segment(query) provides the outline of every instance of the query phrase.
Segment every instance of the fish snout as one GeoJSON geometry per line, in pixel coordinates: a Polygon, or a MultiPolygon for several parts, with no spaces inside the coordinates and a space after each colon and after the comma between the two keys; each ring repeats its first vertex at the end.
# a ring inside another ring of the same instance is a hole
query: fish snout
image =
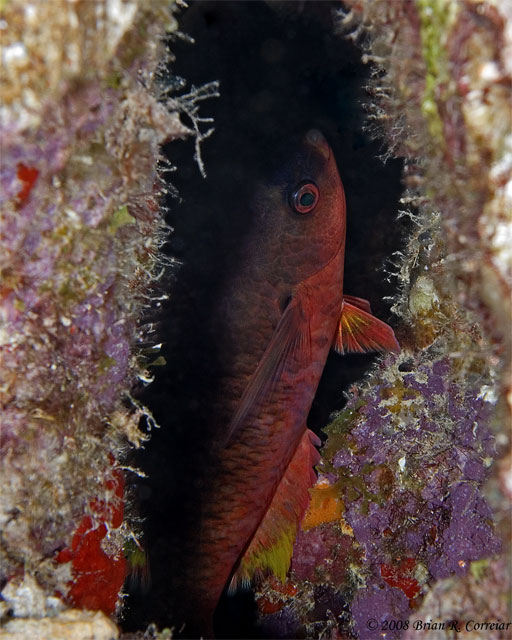
{"type": "Polygon", "coordinates": [[[331,150],[329,145],[327,141],[321,131],[317,129],[310,129],[305,136],[306,143],[314,147],[319,151],[326,160],[328,160],[331,154],[331,150]]]}

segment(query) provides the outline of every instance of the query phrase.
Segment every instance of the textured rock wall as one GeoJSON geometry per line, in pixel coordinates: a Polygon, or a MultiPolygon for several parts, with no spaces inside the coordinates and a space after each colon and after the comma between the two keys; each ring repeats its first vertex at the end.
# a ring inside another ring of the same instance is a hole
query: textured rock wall
{"type": "MultiPolygon", "coordinates": [[[[0,510],[0,574],[3,590],[2,617],[29,618],[55,614],[66,603],[111,614],[117,608],[126,570],[122,544],[133,534],[124,518],[123,456],[130,447],[139,447],[145,436],[138,428],[143,415],[151,423],[151,414],[130,398],[130,390],[137,378],[147,381],[152,339],[150,326],[143,324],[144,313],[152,303],[154,289],[164,264],[160,248],[168,235],[158,197],[164,188],[157,169],[160,143],[194,133],[180,123],[179,110],[195,114],[196,94],[167,102],[157,82],[158,65],[166,60],[165,34],[177,31],[173,2],[128,0],[31,2],[12,0],[0,6],[0,28],[2,32],[1,183],[1,400],[2,404],[0,442],[2,500],[0,510]]],[[[71,615],[55,623],[64,625],[68,637],[81,637],[71,615]]],[[[60,632],[55,626],[47,637],[57,637],[60,632]]],[[[19,634],[22,623],[11,621],[19,634]]]]}

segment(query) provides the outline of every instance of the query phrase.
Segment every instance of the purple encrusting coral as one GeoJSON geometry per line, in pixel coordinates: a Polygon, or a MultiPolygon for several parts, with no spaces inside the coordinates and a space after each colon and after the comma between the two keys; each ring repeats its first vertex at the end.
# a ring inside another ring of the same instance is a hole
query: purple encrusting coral
{"type": "MultiPolygon", "coordinates": [[[[406,596],[400,590],[390,587],[382,582],[359,592],[352,603],[352,613],[354,621],[354,627],[360,640],[373,640],[381,630],[387,628],[386,624],[407,619],[409,611],[409,602],[406,596]]],[[[385,634],[387,638],[399,638],[399,631],[390,630],[385,634]]]]}
{"type": "MultiPolygon", "coordinates": [[[[364,566],[370,571],[365,588],[381,581],[381,564],[394,564],[402,557],[413,557],[417,566],[423,565],[434,580],[456,573],[465,575],[471,562],[500,552],[501,543],[492,526],[492,512],[479,491],[479,485],[488,474],[487,467],[494,453],[494,441],[489,427],[492,405],[472,392],[465,392],[458,384],[449,381],[451,372],[448,359],[438,360],[432,365],[420,364],[416,374],[403,375],[400,396],[411,395],[406,407],[395,405],[396,381],[391,394],[385,371],[396,365],[390,356],[382,361],[380,368],[383,381],[365,392],[365,405],[355,408],[362,401],[354,398],[347,404],[352,429],[343,420],[334,422],[330,429],[330,445],[339,442],[339,430],[349,444],[351,455],[347,457],[345,448],[333,456],[333,465],[345,483],[342,493],[346,507],[344,519],[352,528],[355,539],[364,551],[364,566]],[[357,496],[359,488],[351,479],[363,477],[365,492],[357,496]],[[383,405],[382,398],[388,398],[393,404],[383,405]]],[[[380,610],[368,606],[368,614],[378,619],[380,610]]],[[[358,608],[365,597],[362,593],[358,598],[358,608]]]]}
{"type": "Polygon", "coordinates": [[[492,512],[479,491],[479,486],[488,474],[487,468],[494,453],[494,441],[489,425],[493,407],[473,390],[464,392],[463,386],[451,380],[454,373],[447,358],[418,364],[415,373],[394,377],[400,364],[390,355],[379,364],[380,383],[365,390],[364,399],[353,397],[329,429],[328,450],[337,449],[332,458],[332,466],[342,480],[341,496],[345,505],[344,519],[352,529],[354,538],[363,551],[367,586],[354,601],[358,614],[352,609],[357,627],[365,606],[368,616],[384,621],[386,611],[373,605],[372,588],[382,584],[382,566],[397,564],[404,558],[414,558],[415,567],[426,567],[431,578],[436,580],[455,573],[464,575],[472,562],[499,552],[502,545],[492,526],[492,512]]]}
{"type": "Polygon", "coordinates": [[[431,575],[436,579],[447,577],[455,573],[463,575],[467,572],[470,561],[474,561],[498,553],[501,549],[501,542],[494,532],[493,527],[489,524],[492,520],[492,513],[487,503],[479,493],[477,488],[467,483],[462,483],[453,487],[446,501],[446,509],[452,516],[449,525],[442,531],[435,555],[429,559],[428,565],[431,575]]]}

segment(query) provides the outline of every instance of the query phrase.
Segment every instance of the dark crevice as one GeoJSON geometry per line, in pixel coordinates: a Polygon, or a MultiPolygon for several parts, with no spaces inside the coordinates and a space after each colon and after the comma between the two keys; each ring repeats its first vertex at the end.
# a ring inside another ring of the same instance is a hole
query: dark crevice
{"type": "MultiPolygon", "coordinates": [[[[344,288],[349,294],[370,299],[375,315],[389,321],[389,305],[384,298],[395,293],[380,267],[400,247],[405,229],[396,220],[402,163],[390,160],[385,166],[378,158],[381,144],[370,140],[362,131],[369,68],[361,63],[358,49],[334,34],[333,14],[339,7],[339,2],[208,2],[193,2],[180,18],[180,29],[195,39],[195,46],[180,40],[169,43],[176,58],[168,73],[185,78],[195,86],[218,79],[222,97],[202,103],[201,114],[214,117],[216,133],[203,144],[202,153],[208,176],[204,181],[193,159],[193,141],[174,142],[163,150],[177,171],[170,176],[182,201],[170,198],[168,222],[175,229],[165,250],[183,263],[169,283],[170,302],[158,318],[166,366],[156,371],[156,380],[138,396],[153,412],[160,426],[134,462],[146,472],[149,478],[135,481],[134,490],[139,511],[144,518],[145,544],[149,553],[152,584],[146,592],[133,588],[126,605],[124,630],[144,629],[150,621],[162,626],[173,623],[169,586],[173,574],[187,569],[175,563],[182,545],[186,546],[193,523],[184,507],[194,500],[196,470],[206,464],[214,434],[210,433],[209,411],[215,397],[219,356],[213,323],[217,294],[228,271],[236,268],[236,250],[249,226],[247,202],[256,168],[265,164],[289,138],[315,127],[322,130],[334,151],[346,193],[348,226],[344,288]]],[[[309,418],[309,426],[321,434],[331,412],[344,406],[343,391],[363,376],[375,357],[330,355],[309,418]]],[[[215,617],[218,637],[261,637],[253,622],[254,605],[250,593],[224,598],[215,617]]]]}

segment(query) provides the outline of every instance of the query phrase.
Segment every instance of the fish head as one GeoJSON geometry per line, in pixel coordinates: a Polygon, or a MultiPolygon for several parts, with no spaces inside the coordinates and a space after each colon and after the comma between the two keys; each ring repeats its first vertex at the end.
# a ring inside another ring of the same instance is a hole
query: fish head
{"type": "Polygon", "coordinates": [[[344,191],[333,153],[326,139],[320,131],[313,129],[294,141],[283,150],[275,155],[266,176],[257,183],[252,201],[252,210],[255,227],[256,261],[266,280],[288,289],[321,270],[340,250],[344,251],[346,220],[346,211],[344,191]]]}

